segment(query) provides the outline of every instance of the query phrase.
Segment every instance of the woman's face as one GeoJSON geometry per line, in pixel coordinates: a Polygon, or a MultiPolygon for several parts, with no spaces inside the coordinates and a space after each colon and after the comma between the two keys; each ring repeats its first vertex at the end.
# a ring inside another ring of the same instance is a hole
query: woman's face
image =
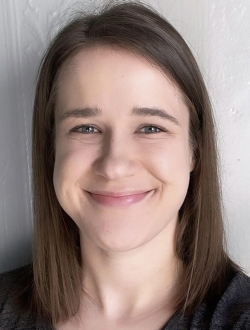
{"type": "Polygon", "coordinates": [[[159,70],[154,67],[144,58],[128,52],[102,47],[98,47],[77,54],[63,69],[59,77],[58,95],[55,113],[56,139],[55,144],[56,152],[54,172],[54,187],[59,202],[63,208],[79,227],[82,239],[103,249],[113,251],[128,251],[147,243],[176,224],[179,210],[185,198],[188,189],[190,172],[193,166],[192,153],[189,144],[189,112],[180,95],[178,88],[159,70]],[[109,196],[113,192],[116,197],[109,196]]]}

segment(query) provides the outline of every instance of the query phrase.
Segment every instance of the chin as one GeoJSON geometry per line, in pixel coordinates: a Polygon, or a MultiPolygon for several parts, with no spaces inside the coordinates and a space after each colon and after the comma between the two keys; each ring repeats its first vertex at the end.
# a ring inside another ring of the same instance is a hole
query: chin
{"type": "Polygon", "coordinates": [[[132,241],[134,242],[129,241],[125,243],[123,241],[122,245],[121,242],[113,242],[113,244],[107,244],[102,248],[110,252],[126,252],[134,250],[139,248],[145,244],[147,243],[145,242],[138,242],[132,241]]]}
{"type": "Polygon", "coordinates": [[[92,236],[88,235],[88,239],[84,233],[81,236],[81,240],[87,239],[90,240],[94,246],[100,248],[105,251],[110,252],[124,252],[133,250],[139,248],[139,247],[145,245],[149,240],[150,242],[150,238],[146,239],[147,238],[143,239],[138,237],[140,235],[132,235],[128,236],[123,234],[119,235],[116,233],[112,233],[115,235],[105,235],[105,237],[100,235],[96,235],[92,236]]]}

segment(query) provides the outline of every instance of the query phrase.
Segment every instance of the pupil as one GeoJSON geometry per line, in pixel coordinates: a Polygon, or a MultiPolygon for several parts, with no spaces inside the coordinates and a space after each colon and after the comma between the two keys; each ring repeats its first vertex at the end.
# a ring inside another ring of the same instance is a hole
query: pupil
{"type": "Polygon", "coordinates": [[[88,128],[87,126],[87,131],[89,132],[93,132],[93,127],[89,126],[88,128]]]}

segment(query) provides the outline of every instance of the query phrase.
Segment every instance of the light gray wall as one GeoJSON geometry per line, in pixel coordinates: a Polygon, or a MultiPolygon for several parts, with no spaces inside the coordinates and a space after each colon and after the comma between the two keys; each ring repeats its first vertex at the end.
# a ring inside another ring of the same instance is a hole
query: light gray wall
{"type": "MultiPolygon", "coordinates": [[[[225,210],[225,220],[230,254],[250,273],[250,165],[250,19],[250,0],[233,0],[229,1],[219,0],[154,0],[148,2],[156,6],[170,21],[185,38],[193,51],[200,65],[212,97],[218,126],[219,147],[222,158],[221,172],[225,210]]],[[[75,8],[75,0],[1,0],[0,5],[0,123],[0,272],[18,267],[28,263],[31,257],[30,248],[32,227],[31,194],[31,129],[32,105],[37,67],[50,38],[58,29],[58,14],[65,12],[65,8],[71,7],[75,8]]],[[[79,1],[77,7],[93,5],[93,1],[79,1]]]]}

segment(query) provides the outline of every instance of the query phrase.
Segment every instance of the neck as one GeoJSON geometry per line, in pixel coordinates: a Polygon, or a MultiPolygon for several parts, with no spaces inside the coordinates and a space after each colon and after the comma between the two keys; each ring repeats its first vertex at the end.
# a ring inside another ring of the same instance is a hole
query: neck
{"type": "Polygon", "coordinates": [[[81,244],[83,263],[83,285],[85,293],[87,293],[84,303],[94,308],[108,319],[120,319],[138,317],[142,317],[160,309],[165,308],[172,309],[171,300],[175,291],[181,268],[181,263],[175,255],[174,246],[174,236],[175,224],[169,225],[157,235],[153,240],[133,250],[120,252],[103,249],[95,245],[89,240],[81,234],[81,244]]]}

